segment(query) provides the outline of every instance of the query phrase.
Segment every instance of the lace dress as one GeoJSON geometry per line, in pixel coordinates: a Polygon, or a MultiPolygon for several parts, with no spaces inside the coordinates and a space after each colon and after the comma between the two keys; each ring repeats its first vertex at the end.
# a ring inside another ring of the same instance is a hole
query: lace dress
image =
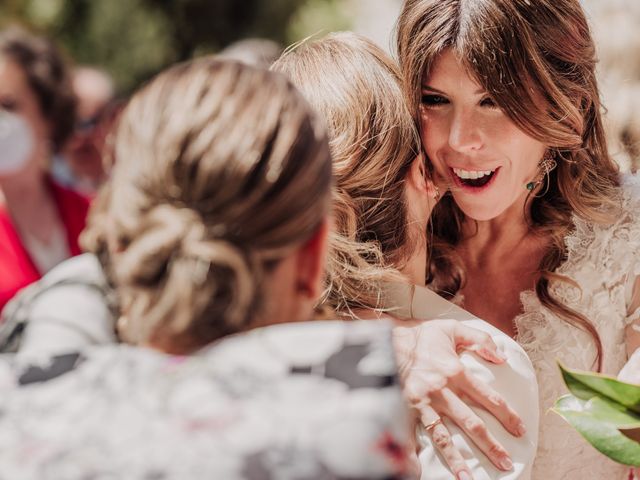
{"type": "MultiPolygon", "coordinates": [[[[640,177],[626,176],[622,183],[622,214],[613,226],[602,227],[576,220],[576,228],[566,240],[568,259],[556,272],[574,279],[583,290],[564,283],[554,285],[550,291],[566,305],[585,315],[597,327],[603,346],[603,372],[616,376],[627,360],[625,345],[625,327],[640,317],[640,309],[629,315],[627,311],[635,278],[640,272],[640,177]]],[[[557,415],[549,411],[557,398],[567,392],[558,370],[557,359],[572,368],[591,369],[596,355],[596,350],[590,335],[570,325],[543,307],[533,291],[526,291],[521,294],[523,313],[514,319],[518,333],[516,339],[528,354],[534,366],[539,384],[540,406],[540,431],[538,449],[533,471],[533,480],[561,480],[586,479],[613,480],[626,478],[629,468],[614,463],[592,448],[585,440],[557,415]]]]}

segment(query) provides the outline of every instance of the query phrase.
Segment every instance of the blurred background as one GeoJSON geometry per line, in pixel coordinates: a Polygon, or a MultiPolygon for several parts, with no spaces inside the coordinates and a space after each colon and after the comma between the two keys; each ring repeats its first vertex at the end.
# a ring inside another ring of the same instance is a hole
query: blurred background
{"type": "Polygon", "coordinates": [[[270,39],[284,47],[308,36],[336,30],[355,29],[370,36],[387,48],[389,34],[400,7],[401,0],[111,0],[3,0],[0,5],[0,28],[16,22],[47,34],[57,40],[76,64],[98,65],[112,75],[117,92],[127,94],[141,82],[171,63],[210,53],[215,53],[243,38],[254,37],[270,39]]]}

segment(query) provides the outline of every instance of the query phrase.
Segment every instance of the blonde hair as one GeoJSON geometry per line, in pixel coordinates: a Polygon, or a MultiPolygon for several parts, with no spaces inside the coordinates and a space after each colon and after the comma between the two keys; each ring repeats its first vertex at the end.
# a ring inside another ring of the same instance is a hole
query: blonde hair
{"type": "Polygon", "coordinates": [[[176,66],[159,75],[132,99],[119,122],[114,145],[115,165],[109,191],[110,236],[116,245],[112,250],[113,275],[127,320],[125,337],[132,342],[150,342],[175,353],[187,353],[220,337],[246,329],[260,312],[264,274],[280,259],[316,232],[326,215],[330,204],[331,164],[326,137],[307,103],[283,76],[233,61],[205,58],[176,66]]]}
{"type": "MultiPolygon", "coordinates": [[[[559,165],[549,176],[549,189],[531,199],[532,230],[549,236],[552,241],[539,266],[540,277],[534,288],[542,304],[570,323],[589,332],[594,339],[598,353],[597,363],[599,369],[602,361],[602,347],[598,333],[589,320],[554,298],[548,289],[551,280],[572,281],[554,272],[566,258],[565,238],[574,228],[573,215],[594,223],[609,224],[614,221],[619,210],[619,171],[608,153],[601,117],[601,107],[595,72],[595,49],[584,14],[578,0],[538,0],[529,2],[505,0],[406,0],[398,22],[398,54],[407,97],[414,115],[419,122],[422,79],[429,71],[441,52],[450,47],[466,65],[470,73],[520,129],[551,148],[559,165]]],[[[441,294],[454,296],[464,281],[463,271],[451,248],[460,242],[464,215],[448,195],[436,208],[433,221],[435,240],[444,242],[450,249],[432,257],[430,281],[441,294]]]]}
{"type": "Polygon", "coordinates": [[[410,167],[420,149],[419,137],[402,95],[398,68],[384,52],[369,40],[352,33],[340,32],[315,41],[309,41],[286,53],[273,65],[273,69],[286,73],[325,120],[329,133],[335,179],[333,210],[336,227],[331,239],[324,301],[339,312],[347,312],[353,308],[378,308],[380,303],[380,281],[405,280],[396,268],[411,249],[412,234],[407,227],[407,213],[404,182],[410,167]]]}

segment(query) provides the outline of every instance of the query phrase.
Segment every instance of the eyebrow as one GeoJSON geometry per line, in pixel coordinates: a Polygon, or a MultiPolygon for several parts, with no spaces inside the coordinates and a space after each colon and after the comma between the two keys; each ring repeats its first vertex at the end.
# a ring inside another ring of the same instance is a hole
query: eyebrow
{"type": "Polygon", "coordinates": [[[422,84],[422,89],[431,91],[435,93],[443,94],[445,93],[441,91],[426,84],[422,84]]]}
{"type": "MultiPolygon", "coordinates": [[[[442,91],[430,86],[426,84],[422,84],[422,89],[424,90],[428,90],[432,92],[444,95],[446,95],[446,93],[442,91]]],[[[486,93],[486,90],[481,87],[472,93],[475,95],[480,95],[486,93]]]]}

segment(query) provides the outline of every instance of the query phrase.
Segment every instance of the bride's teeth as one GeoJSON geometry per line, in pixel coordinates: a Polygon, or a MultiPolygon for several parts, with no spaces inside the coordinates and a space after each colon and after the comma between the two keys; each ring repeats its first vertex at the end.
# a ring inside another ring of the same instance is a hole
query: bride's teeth
{"type": "Polygon", "coordinates": [[[454,172],[459,178],[464,179],[478,179],[488,175],[490,175],[494,172],[492,170],[482,171],[471,171],[455,168],[454,167],[454,172]]]}

